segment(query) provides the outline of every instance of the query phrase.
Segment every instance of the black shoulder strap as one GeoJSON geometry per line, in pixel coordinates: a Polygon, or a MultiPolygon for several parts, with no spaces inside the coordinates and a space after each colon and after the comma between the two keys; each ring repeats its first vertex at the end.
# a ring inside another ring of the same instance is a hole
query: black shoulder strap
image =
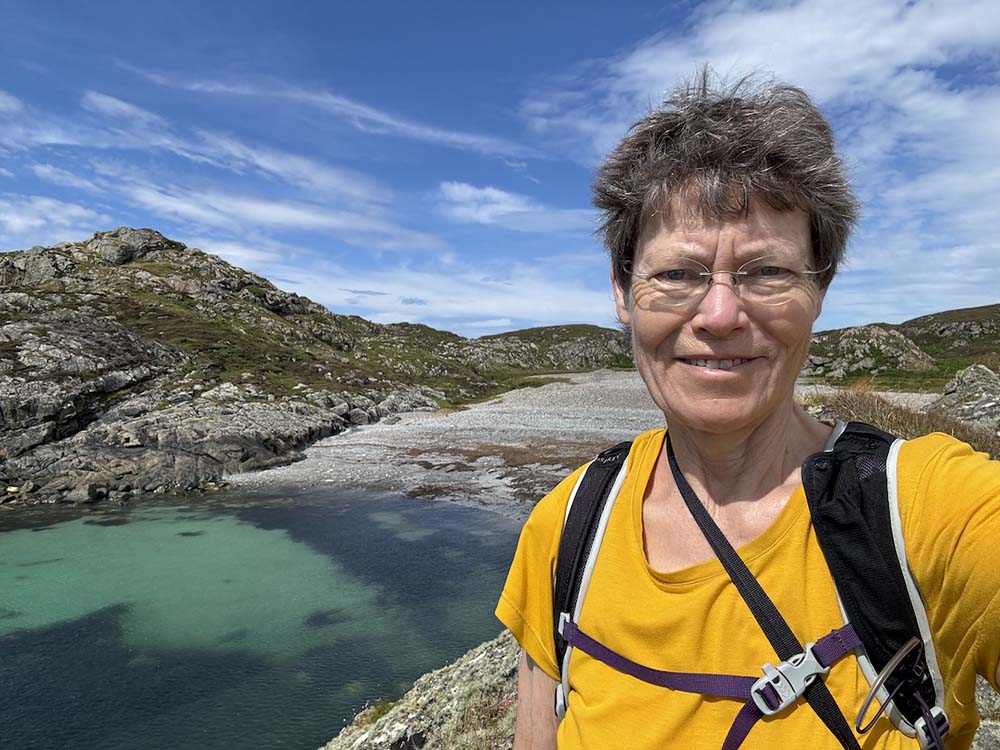
{"type": "MultiPolygon", "coordinates": [[[[677,488],[690,512],[763,632],[780,659],[789,660],[803,652],[803,647],[780,612],[746,565],[690,486],[679,467],[667,434],[665,445],[668,460],[677,488]]],[[[836,738],[840,747],[849,750],[862,750],[825,682],[819,679],[807,685],[802,695],[836,738]]]]}
{"type": "Polygon", "coordinates": [[[559,549],[554,587],[553,610],[557,664],[561,665],[566,648],[566,643],[559,632],[559,615],[563,612],[573,613],[576,606],[584,566],[594,540],[598,522],[615,478],[627,458],[632,442],[623,442],[598,455],[587,468],[574,496],[563,529],[559,549]]]}
{"type": "MultiPolygon", "coordinates": [[[[831,450],[811,455],[803,464],[802,479],[817,537],[832,574],[848,621],[853,624],[875,672],[880,672],[898,651],[914,636],[923,640],[901,567],[907,562],[897,559],[887,482],[887,460],[895,437],[866,424],[851,422],[831,450]]],[[[890,693],[901,683],[905,683],[892,701],[905,719],[912,724],[921,718],[921,709],[915,693],[928,705],[936,704],[934,684],[923,649],[917,649],[903,667],[895,670],[885,684],[890,693]]]]}

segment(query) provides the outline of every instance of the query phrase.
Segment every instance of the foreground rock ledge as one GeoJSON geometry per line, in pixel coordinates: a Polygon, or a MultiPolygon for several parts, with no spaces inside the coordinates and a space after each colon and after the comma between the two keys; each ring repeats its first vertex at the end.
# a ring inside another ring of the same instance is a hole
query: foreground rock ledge
{"type": "Polygon", "coordinates": [[[507,632],[474,649],[449,666],[421,677],[410,690],[383,715],[372,721],[381,706],[377,704],[363,711],[321,750],[395,750],[426,749],[454,750],[480,748],[503,748],[512,746],[516,701],[516,675],[520,648],[507,632]]]}

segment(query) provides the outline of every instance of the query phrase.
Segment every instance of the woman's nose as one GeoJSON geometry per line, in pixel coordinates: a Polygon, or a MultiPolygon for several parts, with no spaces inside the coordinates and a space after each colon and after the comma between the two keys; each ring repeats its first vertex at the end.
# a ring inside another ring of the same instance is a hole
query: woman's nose
{"type": "Polygon", "coordinates": [[[700,329],[717,337],[723,337],[745,326],[747,322],[746,309],[740,295],[736,280],[729,274],[723,272],[713,275],[711,284],[696,308],[692,323],[696,329],[700,329]]]}

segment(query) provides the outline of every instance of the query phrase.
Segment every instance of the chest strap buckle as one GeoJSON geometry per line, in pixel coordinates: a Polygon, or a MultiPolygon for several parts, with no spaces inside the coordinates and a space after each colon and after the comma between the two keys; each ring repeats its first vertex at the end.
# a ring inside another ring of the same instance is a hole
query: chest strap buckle
{"type": "Polygon", "coordinates": [[[792,705],[818,676],[827,674],[831,667],[822,665],[813,652],[814,642],[810,642],[804,647],[804,651],[775,666],[767,662],[762,668],[763,676],[754,683],[751,689],[751,697],[756,705],[764,715],[773,715],[792,705]]]}

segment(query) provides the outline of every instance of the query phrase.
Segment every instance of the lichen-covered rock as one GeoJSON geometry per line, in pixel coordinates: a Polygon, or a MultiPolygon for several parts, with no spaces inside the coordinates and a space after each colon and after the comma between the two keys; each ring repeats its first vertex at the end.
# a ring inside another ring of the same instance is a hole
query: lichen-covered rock
{"type": "Polygon", "coordinates": [[[812,350],[803,368],[803,376],[824,376],[836,379],[842,378],[849,374],[861,372],[877,373],[889,369],[911,372],[924,372],[935,369],[934,360],[915,343],[897,330],[879,325],[862,326],[818,333],[812,337],[812,350]]]}
{"type": "Polygon", "coordinates": [[[516,641],[506,632],[501,636],[474,649],[449,666],[422,676],[410,690],[383,715],[372,722],[373,710],[363,711],[321,750],[406,750],[412,748],[427,750],[468,750],[512,747],[514,721],[516,708],[516,675],[519,651],[516,641]]]}
{"type": "Polygon", "coordinates": [[[931,404],[930,408],[957,418],[973,422],[1000,434],[1000,376],[984,365],[976,364],[959,371],[945,387],[942,396],[931,404]]]}

